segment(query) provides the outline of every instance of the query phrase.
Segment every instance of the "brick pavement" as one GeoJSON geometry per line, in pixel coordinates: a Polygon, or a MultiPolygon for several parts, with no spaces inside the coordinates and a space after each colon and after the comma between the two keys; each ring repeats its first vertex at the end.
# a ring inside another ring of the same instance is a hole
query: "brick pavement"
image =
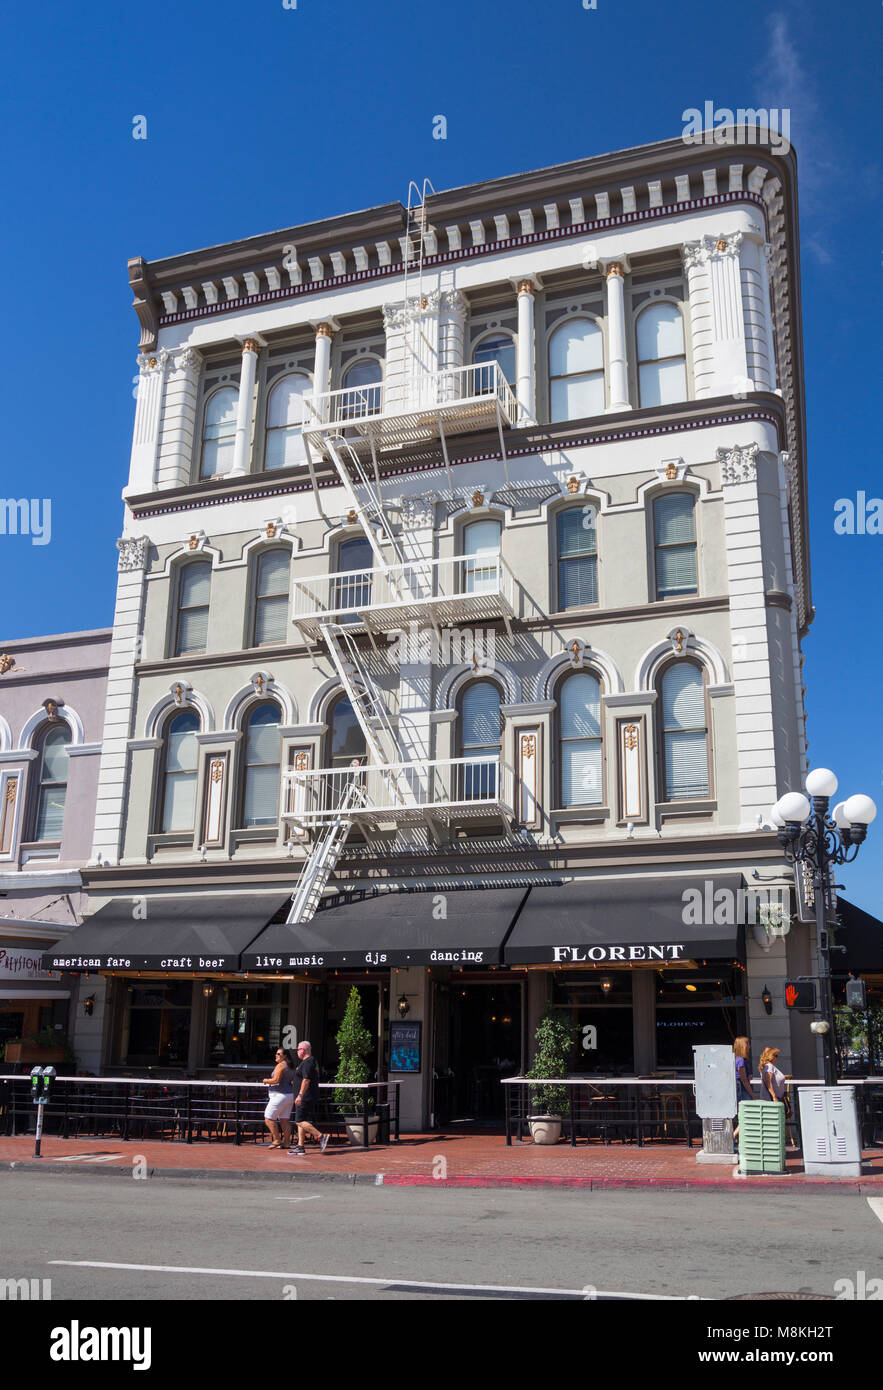
{"type": "Polygon", "coordinates": [[[88,1171],[129,1170],[137,1159],[155,1176],[224,1176],[259,1179],[263,1176],[279,1180],[301,1176],[392,1185],[507,1186],[555,1186],[724,1189],[739,1190],[760,1185],[791,1188],[883,1192],[883,1147],[865,1150],[862,1179],[806,1178],[797,1152],[789,1151],[787,1176],[734,1178],[730,1165],[700,1165],[684,1145],[652,1143],[640,1148],[633,1144],[596,1142],[540,1147],[526,1141],[507,1147],[502,1135],[408,1135],[399,1143],[365,1150],[332,1143],[324,1156],[313,1148],[301,1159],[261,1144],[206,1141],[192,1143],[104,1139],[43,1139],[41,1160],[33,1159],[34,1136],[0,1137],[0,1170],[13,1164],[30,1168],[88,1171]]]}

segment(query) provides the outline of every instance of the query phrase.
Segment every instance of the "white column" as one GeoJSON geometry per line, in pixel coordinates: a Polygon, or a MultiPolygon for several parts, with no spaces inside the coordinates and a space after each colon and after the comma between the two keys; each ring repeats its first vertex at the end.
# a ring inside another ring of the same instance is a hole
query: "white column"
{"type": "Polygon", "coordinates": [[[627,371],[624,281],[624,266],[622,261],[610,261],[606,267],[608,347],[608,377],[610,397],[609,412],[628,410],[631,406],[628,397],[628,378],[627,371]]]}
{"type": "Polygon", "coordinates": [[[517,394],[519,409],[518,424],[523,425],[536,424],[536,394],[535,379],[536,365],[534,284],[530,279],[521,279],[517,284],[518,326],[517,353],[517,394]]]}
{"type": "Polygon", "coordinates": [[[124,497],[152,491],[156,481],[156,468],[163,403],[166,368],[171,354],[164,349],[154,354],[138,356],[139,380],[129,480],[124,497]]]}
{"type": "Polygon", "coordinates": [[[757,814],[764,816],[778,797],[776,770],[776,739],[772,695],[772,678],[766,608],[756,461],[758,444],[717,449],[724,500],[724,520],[732,644],[731,672],[735,698],[737,758],[741,830],[755,829],[757,814]]]}
{"type": "Polygon", "coordinates": [[[321,322],[316,325],[315,350],[313,380],[313,396],[322,395],[330,390],[331,370],[331,350],[333,335],[333,326],[327,322],[321,322]]]}
{"type": "Polygon", "coordinates": [[[233,462],[229,477],[245,475],[248,470],[254,390],[256,374],[258,343],[255,338],[245,338],[242,345],[242,362],[240,378],[233,462]]]}
{"type": "Polygon", "coordinates": [[[203,364],[202,355],[192,348],[188,347],[170,353],[165,375],[156,476],[158,490],[185,486],[195,479],[199,463],[196,439],[200,372],[203,364]]]}
{"type": "Polygon", "coordinates": [[[128,741],[131,736],[136,694],[135,666],[138,661],[157,654],[145,651],[143,640],[143,609],[146,572],[151,542],[146,536],[119,539],[118,584],[110,656],[94,829],[93,854],[112,864],[118,863],[121,852],[128,783],[128,741]]]}
{"type": "Polygon", "coordinates": [[[697,398],[729,395],[740,398],[756,388],[748,376],[745,325],[740,268],[741,231],[717,237],[706,235],[699,241],[684,243],[683,254],[688,283],[693,343],[694,387],[697,398]]]}

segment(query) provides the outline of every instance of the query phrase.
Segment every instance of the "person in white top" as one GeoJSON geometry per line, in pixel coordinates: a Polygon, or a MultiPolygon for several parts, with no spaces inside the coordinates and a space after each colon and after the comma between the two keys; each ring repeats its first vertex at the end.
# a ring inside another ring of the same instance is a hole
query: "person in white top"
{"type": "Polygon", "coordinates": [[[759,1064],[761,1084],[761,1099],[784,1104],[786,1109],[786,1115],[790,1114],[790,1105],[786,1096],[786,1078],[776,1065],[779,1054],[779,1049],[773,1048],[766,1048],[762,1053],[759,1064]]]}

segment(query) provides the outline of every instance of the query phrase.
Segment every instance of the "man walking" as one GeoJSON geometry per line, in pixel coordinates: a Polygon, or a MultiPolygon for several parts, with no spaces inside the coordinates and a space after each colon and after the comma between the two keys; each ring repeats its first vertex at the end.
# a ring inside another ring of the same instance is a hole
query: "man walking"
{"type": "Polygon", "coordinates": [[[294,1107],[295,1122],[297,1129],[297,1145],[287,1151],[292,1155],[306,1156],[305,1138],[308,1133],[319,1142],[320,1151],[324,1153],[329,1140],[329,1135],[321,1133],[312,1122],[318,1096],[318,1068],[312,1053],[311,1044],[307,1041],[301,1041],[296,1049],[299,1063],[294,1073],[300,1088],[295,1096],[294,1107]]]}

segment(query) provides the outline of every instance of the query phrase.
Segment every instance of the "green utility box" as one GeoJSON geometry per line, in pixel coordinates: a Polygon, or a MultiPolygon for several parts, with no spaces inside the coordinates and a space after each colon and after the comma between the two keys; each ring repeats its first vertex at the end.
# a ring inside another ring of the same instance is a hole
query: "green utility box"
{"type": "Polygon", "coordinates": [[[748,1173],[785,1173],[785,1108],[783,1104],[763,1101],[740,1101],[738,1107],[738,1146],[740,1171],[748,1173]]]}

